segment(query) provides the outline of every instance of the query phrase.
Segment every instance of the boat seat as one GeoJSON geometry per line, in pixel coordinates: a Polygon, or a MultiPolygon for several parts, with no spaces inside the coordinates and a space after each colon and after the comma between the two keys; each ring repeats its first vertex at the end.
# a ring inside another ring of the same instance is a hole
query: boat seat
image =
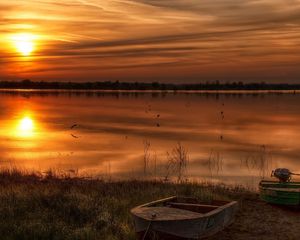
{"type": "Polygon", "coordinates": [[[134,214],[139,217],[150,221],[165,221],[176,220],[195,219],[200,217],[204,215],[202,214],[191,211],[179,209],[167,207],[144,207],[140,208],[137,208],[133,210],[134,214]]]}
{"type": "Polygon", "coordinates": [[[172,202],[167,202],[166,205],[170,207],[175,208],[191,211],[199,213],[206,213],[216,209],[220,207],[220,206],[213,205],[199,204],[184,203],[172,202]]]}

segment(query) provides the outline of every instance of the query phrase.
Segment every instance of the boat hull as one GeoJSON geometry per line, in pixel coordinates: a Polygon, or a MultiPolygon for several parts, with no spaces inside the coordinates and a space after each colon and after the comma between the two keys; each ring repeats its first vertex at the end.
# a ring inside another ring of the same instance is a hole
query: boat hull
{"type": "Polygon", "coordinates": [[[175,220],[159,221],[150,221],[146,219],[140,217],[134,214],[134,210],[132,213],[134,221],[135,228],[139,239],[181,239],[200,239],[208,237],[222,230],[233,222],[234,216],[238,208],[237,202],[232,202],[225,206],[219,209],[215,210],[210,214],[205,214],[201,217],[192,219],[175,220]]]}
{"type": "Polygon", "coordinates": [[[285,183],[266,181],[262,181],[260,184],[260,198],[265,201],[272,204],[282,205],[289,206],[300,206],[300,183],[291,183],[289,182],[285,183]]]}

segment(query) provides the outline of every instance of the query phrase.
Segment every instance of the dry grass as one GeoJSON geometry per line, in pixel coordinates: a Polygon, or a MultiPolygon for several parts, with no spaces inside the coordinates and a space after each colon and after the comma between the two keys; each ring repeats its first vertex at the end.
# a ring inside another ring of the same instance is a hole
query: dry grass
{"type": "Polygon", "coordinates": [[[241,209],[234,224],[228,229],[211,239],[241,239],[245,240],[252,239],[282,239],[275,236],[289,236],[284,239],[293,239],[299,232],[299,216],[281,209],[271,207],[259,201],[256,194],[238,186],[234,188],[223,185],[212,185],[192,183],[183,183],[177,184],[158,181],[130,181],[116,182],[82,178],[65,175],[57,175],[50,171],[45,174],[26,173],[14,169],[0,171],[0,239],[6,240],[10,239],[23,240],[42,240],[46,239],[61,240],[75,239],[82,240],[113,240],[134,240],[135,236],[132,220],[129,212],[132,207],[149,201],[174,195],[185,196],[193,196],[203,200],[219,199],[228,200],[232,199],[239,200],[241,209]],[[280,226],[286,225],[285,232],[280,232],[280,226]]]}
{"type": "Polygon", "coordinates": [[[0,233],[1,239],[65,239],[122,239],[126,240],[135,239],[134,230],[129,212],[131,208],[139,204],[149,201],[174,195],[189,196],[195,196],[201,199],[208,200],[215,198],[228,199],[234,197],[234,191],[229,191],[224,187],[202,186],[198,184],[191,183],[177,184],[152,181],[139,181],[109,182],[101,180],[78,178],[72,178],[66,175],[62,176],[56,176],[51,170],[45,175],[34,173],[23,173],[17,170],[2,170],[0,173],[0,233]]]}

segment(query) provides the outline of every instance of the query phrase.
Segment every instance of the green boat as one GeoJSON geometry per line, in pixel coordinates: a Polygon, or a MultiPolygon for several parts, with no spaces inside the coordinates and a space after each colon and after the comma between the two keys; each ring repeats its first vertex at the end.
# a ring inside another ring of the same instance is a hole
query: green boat
{"type": "Polygon", "coordinates": [[[265,201],[269,203],[282,205],[289,206],[300,206],[300,182],[288,182],[268,181],[264,180],[262,181],[261,181],[259,186],[260,192],[260,198],[265,201]]]}

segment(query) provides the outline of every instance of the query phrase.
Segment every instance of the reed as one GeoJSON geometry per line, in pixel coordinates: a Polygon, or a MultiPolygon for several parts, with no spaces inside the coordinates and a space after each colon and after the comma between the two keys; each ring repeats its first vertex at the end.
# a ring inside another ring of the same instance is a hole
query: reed
{"type": "Polygon", "coordinates": [[[166,167],[167,173],[164,180],[168,180],[170,176],[176,176],[177,178],[177,182],[181,183],[185,181],[187,181],[187,169],[189,160],[189,156],[187,150],[179,141],[176,146],[173,148],[171,152],[167,152],[167,165],[166,167]]]}
{"type": "Polygon", "coordinates": [[[272,152],[264,145],[260,145],[257,150],[255,150],[248,155],[244,158],[241,159],[241,166],[245,166],[249,171],[253,170],[258,172],[258,173],[261,178],[265,178],[272,171],[273,165],[273,161],[272,152]]]}

